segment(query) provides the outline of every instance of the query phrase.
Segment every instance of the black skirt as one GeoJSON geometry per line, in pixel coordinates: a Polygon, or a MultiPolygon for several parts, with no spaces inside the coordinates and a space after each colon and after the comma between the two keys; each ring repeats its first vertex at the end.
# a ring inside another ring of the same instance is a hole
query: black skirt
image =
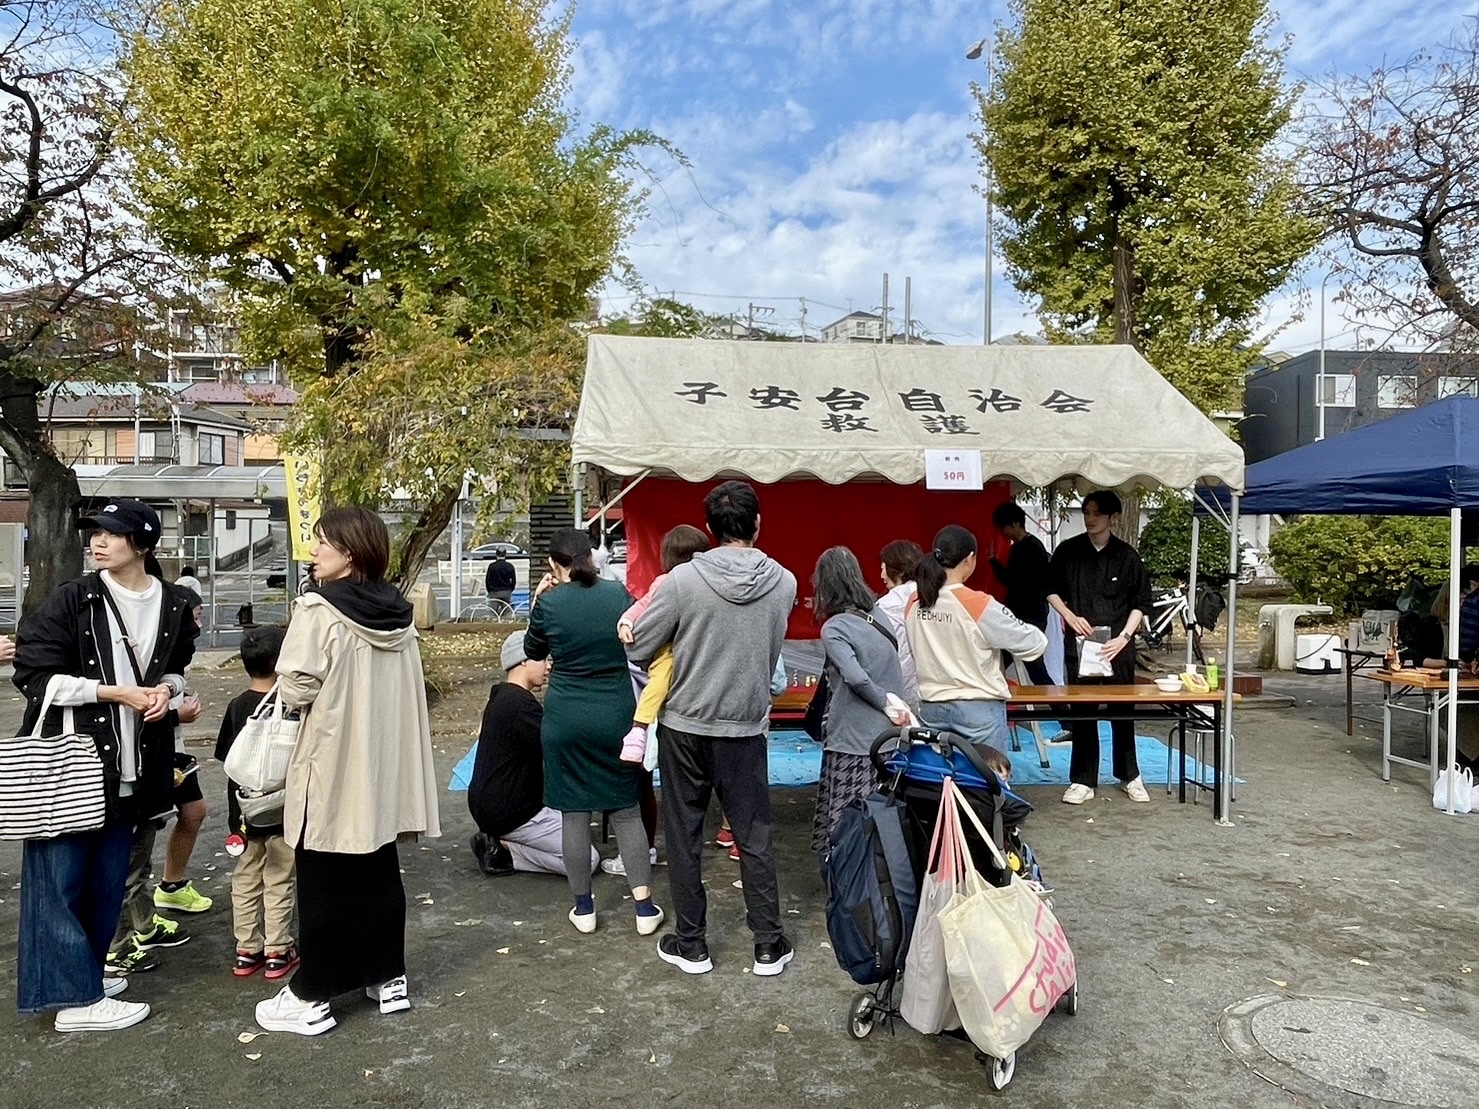
{"type": "Polygon", "coordinates": [[[325,1002],[338,995],[388,982],[405,974],[406,901],[396,846],[394,841],[369,854],[345,854],[296,849],[300,965],[291,982],[294,995],[306,1001],[325,1002]]]}

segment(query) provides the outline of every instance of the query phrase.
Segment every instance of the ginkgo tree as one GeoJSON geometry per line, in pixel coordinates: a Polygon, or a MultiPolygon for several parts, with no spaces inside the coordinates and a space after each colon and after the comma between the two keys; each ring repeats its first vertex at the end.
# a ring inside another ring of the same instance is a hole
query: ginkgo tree
{"type": "Polygon", "coordinates": [[[173,250],[203,263],[238,294],[249,355],[282,358],[301,394],[285,439],[289,446],[322,457],[324,493],[329,501],[382,504],[398,489],[423,508],[394,551],[399,579],[410,580],[449,519],[468,470],[499,486],[500,497],[541,497],[563,478],[568,451],[550,431],[567,425],[576,403],[584,349],[570,324],[587,316],[590,292],[623,265],[620,247],[643,202],[633,173],[640,148],[664,145],[652,135],[581,126],[564,104],[570,72],[569,14],[550,17],[542,0],[165,0],[134,35],[125,68],[136,110],[126,139],[155,231],[173,250]]]}

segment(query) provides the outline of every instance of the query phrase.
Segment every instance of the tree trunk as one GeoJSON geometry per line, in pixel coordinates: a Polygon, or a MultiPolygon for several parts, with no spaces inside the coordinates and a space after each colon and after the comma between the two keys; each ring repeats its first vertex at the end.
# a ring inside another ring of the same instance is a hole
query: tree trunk
{"type": "MultiPolygon", "coordinates": [[[[1134,247],[1122,230],[1117,228],[1113,251],[1113,272],[1112,276],[1114,341],[1138,348],[1134,331],[1137,282],[1134,266],[1134,247]]],[[[1137,546],[1141,525],[1141,490],[1133,489],[1122,493],[1123,510],[1114,532],[1132,546],[1137,546]]]]}
{"type": "Polygon", "coordinates": [[[461,490],[459,486],[447,486],[438,491],[416,519],[415,523],[400,539],[398,548],[393,553],[393,563],[396,567],[394,584],[405,593],[415,582],[424,565],[432,543],[441,535],[450,522],[461,490]]]}
{"type": "Polygon", "coordinates": [[[34,379],[0,373],[0,444],[26,478],[30,501],[26,555],[29,578],[21,613],[22,618],[34,612],[59,585],[82,574],[82,550],[76,515],[81,499],[77,476],[50,451],[43,432],[36,403],[42,384],[34,379]]]}

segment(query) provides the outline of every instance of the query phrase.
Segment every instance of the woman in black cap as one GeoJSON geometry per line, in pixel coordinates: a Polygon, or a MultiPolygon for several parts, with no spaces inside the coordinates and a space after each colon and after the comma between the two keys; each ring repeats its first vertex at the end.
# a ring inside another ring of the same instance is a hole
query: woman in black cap
{"type": "Polygon", "coordinates": [[[185,597],[149,573],[145,566],[160,538],[159,515],[142,502],[119,499],[81,522],[92,530],[89,549],[99,570],[61,586],[19,629],[13,681],[28,700],[22,735],[41,724],[41,735],[75,732],[92,738],[104,770],[105,820],[97,829],[24,843],[17,974],[19,1010],[25,1014],[56,1010],[55,1026],[61,1032],[127,1028],[149,1016],[149,1006],[115,1000],[127,986],[126,977],[103,978],[127,880],[134,829],[169,809],[173,772],[173,733],[166,719],[170,699],[184,692],[183,674],[193,655],[197,630],[185,597]]]}

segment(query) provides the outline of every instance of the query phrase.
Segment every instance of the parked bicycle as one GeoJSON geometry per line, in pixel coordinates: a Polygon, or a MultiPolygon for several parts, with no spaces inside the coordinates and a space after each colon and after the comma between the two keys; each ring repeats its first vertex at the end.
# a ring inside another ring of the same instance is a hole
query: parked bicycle
{"type": "Polygon", "coordinates": [[[1141,631],[1149,648],[1158,649],[1167,646],[1178,623],[1191,642],[1193,655],[1197,662],[1205,664],[1206,658],[1203,646],[1203,631],[1211,633],[1226,606],[1225,598],[1218,590],[1205,585],[1198,587],[1195,607],[1191,602],[1186,581],[1180,581],[1175,588],[1162,591],[1154,597],[1151,609],[1143,623],[1141,631]]]}

